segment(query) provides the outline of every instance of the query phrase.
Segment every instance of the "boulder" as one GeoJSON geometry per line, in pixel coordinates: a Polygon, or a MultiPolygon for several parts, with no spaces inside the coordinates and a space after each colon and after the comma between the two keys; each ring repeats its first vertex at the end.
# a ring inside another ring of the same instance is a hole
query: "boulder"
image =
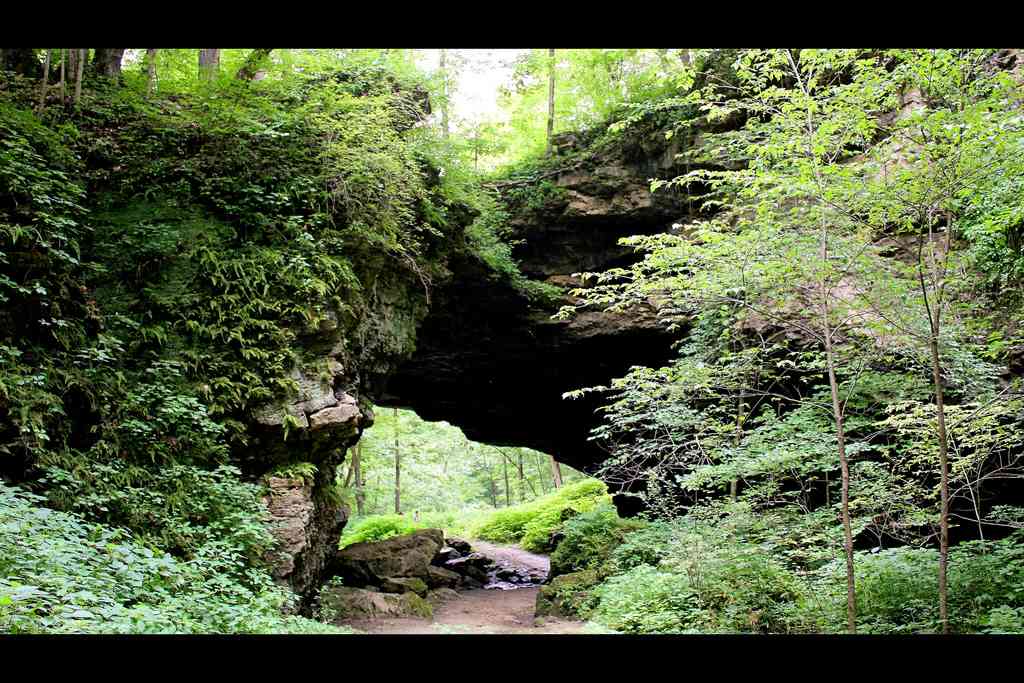
{"type": "Polygon", "coordinates": [[[474,552],[464,557],[456,558],[445,563],[444,566],[449,569],[461,573],[466,573],[464,568],[473,567],[480,569],[485,569],[494,563],[491,559],[479,553],[474,552]]]}
{"type": "Polygon", "coordinates": [[[459,551],[451,547],[445,546],[437,553],[431,563],[436,566],[443,566],[447,561],[461,557],[463,555],[459,551]]]}
{"type": "Polygon", "coordinates": [[[472,546],[466,541],[457,537],[448,537],[445,542],[447,546],[454,549],[461,554],[468,554],[472,552],[472,546]]]}
{"type": "Polygon", "coordinates": [[[462,579],[462,585],[468,588],[481,588],[484,586],[484,582],[477,579],[471,576],[463,576],[462,579]]]}
{"type": "Polygon", "coordinates": [[[467,578],[471,578],[477,581],[482,585],[486,585],[489,581],[490,578],[486,570],[473,566],[467,566],[465,576],[467,578]]]}
{"type": "MultiPolygon", "coordinates": [[[[382,580],[380,586],[380,590],[385,593],[400,593],[413,592],[422,597],[426,595],[428,587],[427,583],[421,579],[416,577],[387,577],[382,580]]],[[[427,569],[435,569],[431,567],[427,569]]]]}
{"type": "Polygon", "coordinates": [[[320,612],[329,621],[380,616],[413,616],[429,618],[433,615],[432,605],[423,598],[411,592],[398,594],[377,592],[359,588],[342,586],[323,589],[319,599],[320,612]]]}
{"type": "Polygon", "coordinates": [[[382,541],[357,543],[343,548],[336,553],[330,570],[333,574],[341,577],[345,584],[351,586],[382,585],[384,579],[400,577],[415,577],[425,582],[429,575],[428,570],[434,557],[443,544],[443,532],[438,529],[422,529],[408,535],[396,537],[382,541]]]}
{"type": "Polygon", "coordinates": [[[451,588],[455,588],[460,582],[461,578],[459,574],[441,567],[432,566],[428,568],[428,575],[427,584],[432,588],[444,587],[451,588]]]}

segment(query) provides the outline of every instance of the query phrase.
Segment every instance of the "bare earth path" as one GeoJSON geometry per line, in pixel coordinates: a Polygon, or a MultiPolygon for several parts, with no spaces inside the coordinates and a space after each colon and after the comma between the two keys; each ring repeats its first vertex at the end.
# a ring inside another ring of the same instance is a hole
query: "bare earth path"
{"type": "MultiPolygon", "coordinates": [[[[476,589],[460,591],[457,599],[435,607],[433,620],[408,617],[380,617],[372,619],[353,620],[345,623],[357,630],[375,634],[567,634],[584,632],[584,623],[563,619],[545,618],[540,625],[535,625],[534,614],[536,596],[539,589],[535,586],[507,590],[495,589],[476,589]]],[[[496,545],[482,541],[473,540],[473,549],[493,559],[497,564],[521,567],[546,576],[549,567],[548,558],[515,547],[496,545]]]]}

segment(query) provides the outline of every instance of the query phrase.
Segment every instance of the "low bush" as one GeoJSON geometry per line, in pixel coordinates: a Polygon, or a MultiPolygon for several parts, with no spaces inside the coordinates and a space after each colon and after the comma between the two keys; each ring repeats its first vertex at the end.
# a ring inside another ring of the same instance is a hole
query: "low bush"
{"type": "Polygon", "coordinates": [[[645,527],[641,520],[624,520],[619,517],[614,507],[608,503],[603,503],[592,510],[571,518],[565,522],[562,528],[564,536],[551,556],[552,573],[559,574],[589,569],[597,569],[607,562],[616,548],[623,542],[627,535],[645,527]]]}
{"type": "Polygon", "coordinates": [[[88,522],[80,516],[39,506],[44,499],[0,482],[0,632],[13,633],[337,633],[350,632],[304,618],[281,614],[295,596],[274,583],[268,573],[251,567],[239,548],[215,539],[200,546],[187,562],[142,545],[125,530],[88,522]]]}
{"type": "Polygon", "coordinates": [[[669,553],[671,543],[677,534],[676,528],[670,523],[660,521],[647,524],[625,536],[620,544],[611,551],[610,561],[617,573],[627,571],[641,565],[657,566],[669,553]]]}
{"type": "Polygon", "coordinates": [[[422,522],[416,522],[413,518],[400,515],[376,515],[363,518],[347,525],[340,541],[339,547],[343,548],[354,543],[382,541],[394,537],[409,534],[419,529],[428,528],[428,525],[422,522]]]}
{"type": "Polygon", "coordinates": [[[550,537],[569,517],[592,510],[603,502],[611,503],[604,483],[596,479],[586,478],[567,484],[557,490],[531,502],[498,510],[490,514],[480,523],[471,529],[471,536],[500,543],[516,543],[533,552],[545,552],[551,550],[550,537]]]}
{"type": "Polygon", "coordinates": [[[627,633],[677,633],[695,630],[695,624],[699,623],[700,612],[695,594],[684,575],[659,570],[646,565],[641,565],[625,573],[608,578],[596,591],[598,606],[591,616],[594,620],[617,631],[627,633]]]}

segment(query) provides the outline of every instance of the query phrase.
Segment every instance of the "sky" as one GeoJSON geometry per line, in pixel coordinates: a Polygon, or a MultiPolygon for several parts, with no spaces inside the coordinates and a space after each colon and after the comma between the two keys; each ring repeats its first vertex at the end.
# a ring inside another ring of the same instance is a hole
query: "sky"
{"type": "MultiPolygon", "coordinates": [[[[472,120],[497,118],[500,113],[497,102],[499,87],[510,80],[514,60],[520,55],[527,53],[529,49],[449,49],[448,55],[464,60],[464,64],[458,71],[456,85],[452,103],[452,111],[456,118],[472,120]]],[[[439,69],[440,49],[423,50],[423,66],[429,70],[439,69]]]]}

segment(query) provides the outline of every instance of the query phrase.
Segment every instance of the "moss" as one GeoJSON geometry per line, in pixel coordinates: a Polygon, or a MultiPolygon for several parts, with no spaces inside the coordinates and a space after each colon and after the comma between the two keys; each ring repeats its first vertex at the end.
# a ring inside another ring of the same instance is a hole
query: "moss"
{"type": "Polygon", "coordinates": [[[433,618],[433,607],[427,600],[412,592],[408,592],[401,595],[402,602],[404,611],[409,614],[426,618],[433,618]]]}
{"type": "Polygon", "coordinates": [[[589,478],[573,482],[555,491],[528,503],[495,511],[474,528],[471,535],[482,539],[508,543],[518,543],[528,550],[536,552],[550,551],[550,540],[552,535],[568,517],[575,513],[591,510],[602,502],[610,502],[605,485],[598,480],[589,478]]]}
{"type": "Polygon", "coordinates": [[[557,576],[551,583],[541,587],[539,591],[536,606],[536,615],[541,616],[563,616],[568,617],[583,616],[592,608],[593,596],[591,590],[600,584],[601,578],[596,570],[586,570],[557,576]]]}

